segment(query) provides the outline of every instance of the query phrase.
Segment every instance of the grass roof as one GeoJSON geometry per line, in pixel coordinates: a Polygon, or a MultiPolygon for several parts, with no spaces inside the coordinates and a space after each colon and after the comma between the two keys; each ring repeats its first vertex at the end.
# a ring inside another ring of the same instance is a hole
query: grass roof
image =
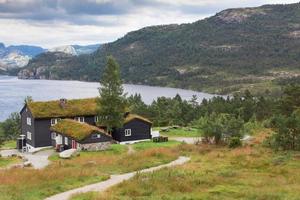
{"type": "Polygon", "coordinates": [[[65,119],[61,120],[55,125],[50,128],[51,130],[52,131],[63,134],[64,135],[68,137],[70,137],[78,141],[80,141],[84,139],[94,133],[98,134],[102,133],[103,134],[109,135],[102,129],[100,129],[95,126],[90,125],[86,123],[81,123],[77,121],[69,119],[65,119]]]}
{"type": "Polygon", "coordinates": [[[139,115],[133,114],[128,114],[125,119],[124,122],[125,123],[127,123],[135,119],[138,119],[151,124],[153,123],[149,120],[139,115]]]}
{"type": "Polygon", "coordinates": [[[51,101],[37,102],[31,102],[27,104],[29,109],[34,117],[35,118],[46,118],[67,117],[83,116],[92,115],[97,115],[97,98],[90,98],[86,99],[79,99],[67,100],[64,106],[61,106],[60,101],[60,100],[51,101]]]}

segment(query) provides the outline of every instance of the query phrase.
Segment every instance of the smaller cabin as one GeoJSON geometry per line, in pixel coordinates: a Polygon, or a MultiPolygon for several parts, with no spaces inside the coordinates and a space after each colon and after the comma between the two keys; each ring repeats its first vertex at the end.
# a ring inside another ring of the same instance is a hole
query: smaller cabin
{"type": "Polygon", "coordinates": [[[124,122],[123,127],[114,129],[112,133],[113,138],[118,141],[122,144],[133,143],[140,141],[144,141],[151,140],[152,136],[151,137],[151,132],[152,122],[145,118],[141,116],[134,114],[126,113],[124,117],[124,122]]]}
{"type": "Polygon", "coordinates": [[[112,137],[102,129],[95,126],[90,125],[86,123],[79,122],[71,119],[63,119],[56,124],[50,128],[51,132],[52,144],[58,151],[66,150],[71,148],[80,150],[95,151],[104,150],[108,148],[113,141],[112,137]]]}

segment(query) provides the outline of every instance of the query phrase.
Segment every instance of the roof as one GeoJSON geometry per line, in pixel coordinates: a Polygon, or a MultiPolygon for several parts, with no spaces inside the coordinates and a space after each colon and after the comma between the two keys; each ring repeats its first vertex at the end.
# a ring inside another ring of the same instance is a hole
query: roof
{"type": "Polygon", "coordinates": [[[128,114],[125,118],[124,123],[127,123],[135,119],[138,119],[145,122],[152,124],[153,123],[149,120],[139,115],[133,114],[128,114]]]}
{"type": "MultiPolygon", "coordinates": [[[[96,116],[97,114],[97,98],[88,98],[84,99],[76,99],[66,100],[66,101],[62,107],[61,102],[60,100],[37,102],[35,102],[35,101],[27,103],[27,105],[32,114],[34,118],[38,119],[47,118],[66,118],[70,117],[70,118],[78,116],[96,116]]],[[[148,123],[152,124],[152,122],[145,118],[141,116],[134,114],[128,114],[125,118],[124,123],[127,123],[135,119],[138,119],[148,123]]]]}
{"type": "Polygon", "coordinates": [[[64,119],[62,120],[61,120],[55,125],[50,128],[50,130],[55,132],[60,133],[68,137],[70,137],[78,141],[81,141],[86,138],[92,134],[96,133],[97,134],[101,134],[99,133],[105,134],[109,136],[103,129],[99,129],[98,127],[90,125],[86,123],[81,123],[77,121],[69,119],[64,119]]]}
{"type": "Polygon", "coordinates": [[[97,115],[97,98],[90,98],[86,99],[79,99],[67,100],[64,106],[61,106],[60,101],[60,100],[51,101],[37,102],[33,102],[27,103],[27,105],[32,114],[34,118],[48,118],[65,117],[86,116],[93,115],[97,115]]]}

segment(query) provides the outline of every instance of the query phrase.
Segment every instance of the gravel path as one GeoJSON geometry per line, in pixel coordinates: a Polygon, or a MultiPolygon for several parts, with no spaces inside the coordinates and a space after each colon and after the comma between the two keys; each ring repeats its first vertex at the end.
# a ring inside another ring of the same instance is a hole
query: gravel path
{"type": "Polygon", "coordinates": [[[199,141],[201,141],[201,137],[169,137],[169,140],[173,140],[181,142],[184,142],[188,144],[194,144],[198,142],[199,141]]]}
{"type": "Polygon", "coordinates": [[[178,158],[178,159],[167,164],[161,165],[159,166],[146,169],[129,173],[117,175],[112,175],[111,178],[105,181],[98,183],[89,185],[79,188],[67,191],[50,197],[46,198],[46,200],[67,200],[73,196],[74,195],[80,193],[93,192],[91,191],[98,192],[102,192],[110,187],[111,187],[122,182],[131,178],[137,174],[138,173],[152,172],[166,167],[170,167],[178,165],[181,165],[189,161],[191,159],[188,157],[184,157],[182,156],[178,158]]]}
{"type": "MultiPolygon", "coordinates": [[[[21,153],[17,150],[13,149],[15,150],[6,150],[0,151],[0,155],[4,157],[8,157],[14,155],[20,156],[26,160],[31,163],[32,167],[36,169],[41,169],[49,165],[49,161],[48,159],[54,152],[54,150],[53,149],[45,150],[40,151],[33,154],[31,153],[21,153]]],[[[13,165],[9,167],[13,167],[15,165],[13,165]]],[[[20,166],[20,164],[16,164],[19,166],[20,166]]],[[[23,165],[22,163],[21,165],[23,165]]]]}

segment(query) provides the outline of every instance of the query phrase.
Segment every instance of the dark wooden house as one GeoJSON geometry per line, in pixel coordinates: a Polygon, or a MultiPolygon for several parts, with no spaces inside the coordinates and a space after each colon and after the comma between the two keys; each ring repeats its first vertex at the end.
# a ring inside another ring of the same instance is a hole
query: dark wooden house
{"type": "Polygon", "coordinates": [[[86,123],[82,123],[71,119],[62,119],[55,125],[50,128],[52,140],[52,144],[56,149],[60,151],[72,148],[73,149],[86,150],[90,150],[94,151],[107,149],[109,147],[113,140],[112,138],[106,131],[95,126],[90,125],[86,123]]]}
{"type": "Polygon", "coordinates": [[[152,123],[147,119],[137,115],[131,114],[127,114],[126,113],[123,127],[121,128],[114,129],[112,135],[114,139],[122,143],[132,143],[138,141],[147,140],[151,139],[151,129],[152,123]]]}
{"type": "MultiPolygon", "coordinates": [[[[97,102],[96,98],[90,98],[88,99],[80,99],[70,100],[62,99],[53,101],[37,102],[30,102],[25,105],[20,112],[21,116],[21,134],[26,136],[26,146],[29,150],[36,148],[52,146],[53,144],[53,139],[51,128],[64,119],[71,119],[81,123],[85,123],[95,127],[98,121],[97,110],[97,102]]],[[[127,114],[125,117],[124,127],[120,128],[114,130],[112,136],[115,141],[122,142],[151,139],[151,122],[148,120],[140,116],[131,114],[127,114]]]]}

